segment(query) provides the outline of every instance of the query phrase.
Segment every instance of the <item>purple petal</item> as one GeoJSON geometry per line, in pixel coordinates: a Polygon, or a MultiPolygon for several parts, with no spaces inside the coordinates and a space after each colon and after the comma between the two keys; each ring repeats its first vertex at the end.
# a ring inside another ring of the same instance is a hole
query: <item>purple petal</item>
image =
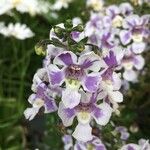
{"type": "Polygon", "coordinates": [[[113,51],[110,51],[109,54],[109,56],[107,56],[104,58],[103,58],[105,62],[109,67],[113,67],[117,65],[117,62],[116,57],[113,51]]]}
{"type": "Polygon", "coordinates": [[[128,44],[131,40],[131,33],[128,31],[127,31],[124,30],[120,32],[120,39],[123,45],[124,45],[128,44]]]}
{"type": "Polygon", "coordinates": [[[57,106],[54,100],[50,98],[47,97],[45,101],[45,106],[44,104],[45,109],[45,113],[48,113],[53,112],[57,110],[57,106]]]}
{"type": "Polygon", "coordinates": [[[91,74],[85,77],[85,78],[82,84],[84,88],[84,90],[91,92],[95,92],[97,90],[100,80],[99,74],[93,74],[95,73],[91,74]]]}
{"type": "Polygon", "coordinates": [[[73,60],[71,54],[69,53],[63,53],[58,56],[58,57],[64,64],[68,66],[72,64],[73,64],[73,60]]]}
{"type": "Polygon", "coordinates": [[[57,66],[53,65],[49,65],[49,71],[50,81],[52,85],[57,85],[62,84],[63,81],[65,76],[63,71],[58,68],[57,66]]]}

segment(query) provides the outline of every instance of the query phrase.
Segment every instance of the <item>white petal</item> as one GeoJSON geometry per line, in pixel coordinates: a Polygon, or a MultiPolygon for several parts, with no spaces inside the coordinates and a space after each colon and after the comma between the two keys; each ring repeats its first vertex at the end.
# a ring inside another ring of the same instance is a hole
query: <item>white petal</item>
{"type": "Polygon", "coordinates": [[[79,104],[81,97],[81,95],[78,91],[78,90],[66,88],[62,93],[62,100],[65,106],[65,107],[69,108],[73,108],[79,104]]]}
{"type": "Polygon", "coordinates": [[[123,78],[128,81],[133,81],[133,82],[137,80],[137,76],[138,76],[137,72],[136,72],[133,70],[125,70],[125,72],[123,74],[123,78]]]}
{"type": "Polygon", "coordinates": [[[25,118],[31,120],[35,117],[39,110],[39,108],[37,107],[35,108],[27,108],[24,112],[25,118]]]}
{"type": "Polygon", "coordinates": [[[97,124],[105,126],[103,125],[105,125],[109,122],[112,112],[112,108],[106,103],[101,103],[98,107],[101,111],[101,112],[100,116],[97,116],[93,115],[94,119],[96,120],[97,124]]]}
{"type": "Polygon", "coordinates": [[[83,124],[79,123],[76,127],[75,130],[72,135],[73,135],[74,138],[79,141],[86,142],[92,140],[93,136],[92,135],[92,129],[89,124],[83,124]]]}
{"type": "Polygon", "coordinates": [[[140,55],[136,55],[138,56],[135,56],[135,61],[134,65],[136,69],[141,70],[144,66],[145,62],[144,58],[140,55]]]}
{"type": "Polygon", "coordinates": [[[117,91],[111,91],[113,92],[109,92],[108,95],[109,99],[115,102],[118,102],[119,103],[123,101],[123,96],[121,92],[117,91]]]}
{"type": "Polygon", "coordinates": [[[120,89],[122,84],[122,80],[120,78],[119,74],[118,74],[114,72],[113,73],[113,89],[115,90],[119,90],[120,89]]]}

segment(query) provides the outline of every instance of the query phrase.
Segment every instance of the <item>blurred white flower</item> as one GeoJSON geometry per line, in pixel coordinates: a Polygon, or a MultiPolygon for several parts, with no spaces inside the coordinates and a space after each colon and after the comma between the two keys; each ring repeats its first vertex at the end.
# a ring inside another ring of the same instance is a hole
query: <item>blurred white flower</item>
{"type": "Polygon", "coordinates": [[[52,7],[53,10],[61,10],[63,8],[68,8],[70,2],[74,1],[72,0],[56,0],[56,1],[52,7]]]}
{"type": "Polygon", "coordinates": [[[0,15],[4,14],[13,9],[14,8],[21,13],[28,13],[32,16],[37,15],[35,14],[47,13],[50,7],[49,3],[47,2],[42,1],[38,0],[0,0],[0,15]]]}
{"type": "Polygon", "coordinates": [[[24,24],[17,23],[15,24],[10,23],[8,26],[4,26],[4,23],[1,27],[0,30],[0,34],[4,35],[4,36],[8,37],[12,36],[18,39],[23,40],[27,38],[33,37],[34,35],[34,34],[31,30],[30,28],[29,28],[24,24]]]}
{"type": "Polygon", "coordinates": [[[87,0],[87,6],[92,8],[93,10],[98,11],[102,10],[104,3],[104,1],[102,0],[87,0]]]}

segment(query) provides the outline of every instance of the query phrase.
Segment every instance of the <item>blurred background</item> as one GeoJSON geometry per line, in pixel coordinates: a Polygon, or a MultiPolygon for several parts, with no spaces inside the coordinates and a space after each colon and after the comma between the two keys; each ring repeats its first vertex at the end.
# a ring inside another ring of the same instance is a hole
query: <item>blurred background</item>
{"type": "MultiPolygon", "coordinates": [[[[14,23],[18,22],[22,24],[26,24],[32,31],[35,35],[33,37],[23,40],[18,39],[12,36],[8,38],[0,33],[0,150],[11,150],[34,149],[38,148],[44,150],[58,150],[63,149],[61,137],[63,133],[64,128],[56,115],[44,115],[40,112],[34,120],[30,122],[24,118],[23,113],[26,107],[29,106],[27,99],[32,92],[31,90],[32,78],[37,69],[42,67],[42,61],[43,57],[35,55],[34,47],[36,43],[42,39],[46,39],[49,38],[49,32],[53,25],[63,22],[67,19],[71,19],[75,17],[80,17],[84,21],[88,20],[87,15],[88,11],[86,7],[86,0],[71,0],[66,8],[63,7],[59,10],[50,10],[45,12],[35,14],[25,13],[21,13],[14,8],[11,12],[3,13],[0,16],[0,23],[4,22],[6,26],[10,23],[14,23]]],[[[141,73],[138,83],[132,84],[130,89],[124,96],[124,102],[121,106],[121,116],[113,116],[112,121],[116,124],[126,126],[132,134],[130,137],[130,142],[135,142],[142,137],[148,139],[150,136],[150,69],[150,50],[143,54],[147,62],[146,63],[144,69],[141,73]]],[[[150,7],[146,4],[141,5],[135,4],[134,0],[133,1],[121,0],[106,0],[106,4],[118,4],[122,2],[131,2],[135,8],[136,14],[150,14],[150,7]]],[[[109,124],[103,129],[102,134],[105,132],[104,137],[105,140],[111,143],[111,136],[106,136],[111,130],[111,125],[109,124]]],[[[0,0],[0,13],[4,10],[4,6],[3,0],[0,0]]],[[[54,0],[42,0],[50,5],[57,2],[54,0]]],[[[47,9],[43,7],[42,9],[47,9]]]]}

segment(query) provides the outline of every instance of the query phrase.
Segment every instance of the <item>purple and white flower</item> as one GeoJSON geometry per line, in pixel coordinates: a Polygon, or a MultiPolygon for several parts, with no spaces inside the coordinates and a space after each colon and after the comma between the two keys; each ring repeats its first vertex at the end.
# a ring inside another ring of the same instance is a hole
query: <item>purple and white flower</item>
{"type": "Polygon", "coordinates": [[[119,126],[115,128],[115,131],[119,132],[121,134],[120,139],[126,141],[129,137],[130,135],[126,127],[122,126],[119,126]]]}
{"type": "Polygon", "coordinates": [[[86,142],[92,140],[93,136],[92,135],[92,129],[90,125],[91,120],[93,119],[95,120],[97,124],[105,126],[109,121],[110,117],[111,117],[112,109],[107,103],[96,104],[97,98],[97,94],[91,94],[85,93],[82,91],[81,90],[82,94],[81,101],[75,108],[69,109],[71,108],[66,108],[62,101],[61,103],[60,101],[58,112],[59,117],[61,118],[64,125],[65,126],[67,127],[72,125],[74,118],[77,117],[78,123],[78,124],[75,129],[75,130],[72,135],[73,135],[73,137],[79,141],[86,142]]]}
{"type": "Polygon", "coordinates": [[[141,70],[144,66],[145,62],[143,57],[140,55],[135,55],[131,50],[131,48],[130,48],[128,49],[127,49],[124,56],[122,60],[122,67],[124,68],[123,77],[125,80],[130,81],[136,81],[138,76],[138,74],[137,70],[141,70]]]}
{"type": "Polygon", "coordinates": [[[149,17],[145,15],[145,16],[140,17],[137,15],[131,15],[127,17],[126,17],[123,23],[123,28],[125,29],[121,31],[120,34],[120,39],[123,45],[127,45],[128,44],[132,41],[134,42],[134,46],[133,44],[134,49],[133,49],[135,53],[139,53],[140,53],[145,49],[145,43],[143,43],[143,38],[146,38],[148,34],[148,30],[146,26],[147,26],[149,19],[149,17]],[[139,47],[139,45],[141,50],[140,51],[140,52],[139,51],[139,48],[138,50],[134,47],[139,47]],[[135,45],[138,44],[137,46],[135,45]]]}
{"type": "Polygon", "coordinates": [[[120,149],[123,150],[149,150],[150,149],[150,145],[149,140],[141,139],[139,140],[139,144],[130,143],[130,144],[125,145],[120,149]]]}
{"type": "Polygon", "coordinates": [[[50,95],[48,94],[50,93],[48,88],[47,87],[44,83],[40,83],[42,84],[38,85],[37,90],[37,92],[31,95],[28,100],[29,102],[32,106],[32,108],[27,108],[24,112],[24,116],[25,114],[26,119],[32,120],[39,111],[41,107],[44,107],[45,110],[44,113],[49,113],[53,112],[57,110],[57,107],[53,97],[50,95]]]}
{"type": "Polygon", "coordinates": [[[85,91],[91,92],[95,92],[97,90],[100,80],[100,76],[98,72],[100,70],[101,66],[101,62],[100,57],[92,52],[87,53],[80,56],[77,62],[77,56],[72,52],[68,51],[64,51],[64,52],[56,56],[53,62],[54,64],[49,65],[49,68],[48,66],[50,81],[51,85],[57,85],[61,86],[64,82],[66,87],[62,93],[62,100],[65,106],[71,108],[72,108],[78,105],[80,101],[81,95],[78,91],[81,86],[83,87],[85,91]],[[89,71],[92,71],[90,74],[89,71]],[[61,66],[61,70],[60,68],[61,66]]]}

